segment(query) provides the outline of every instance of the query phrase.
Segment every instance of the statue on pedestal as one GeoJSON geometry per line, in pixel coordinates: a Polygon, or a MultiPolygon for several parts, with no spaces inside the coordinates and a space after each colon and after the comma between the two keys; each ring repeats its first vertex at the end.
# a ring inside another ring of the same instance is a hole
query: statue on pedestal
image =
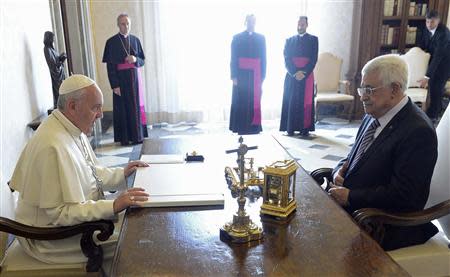
{"type": "Polygon", "coordinates": [[[55,38],[54,32],[46,31],[44,35],[44,52],[45,56],[49,69],[52,81],[53,101],[53,108],[56,108],[59,94],[58,91],[62,81],[66,78],[64,68],[64,62],[67,58],[65,53],[58,54],[54,47],[54,36],[55,38]]]}

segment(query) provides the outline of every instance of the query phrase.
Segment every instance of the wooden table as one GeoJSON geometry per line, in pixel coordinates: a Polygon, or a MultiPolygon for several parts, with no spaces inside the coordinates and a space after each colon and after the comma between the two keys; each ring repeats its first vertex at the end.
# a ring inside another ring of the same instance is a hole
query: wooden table
{"type": "MultiPolygon", "coordinates": [[[[261,221],[259,214],[260,198],[248,201],[246,209],[254,222],[262,225],[265,235],[263,241],[237,245],[230,245],[219,240],[219,228],[226,222],[230,221],[237,210],[236,200],[226,191],[224,208],[210,207],[147,208],[128,210],[126,215],[113,262],[112,276],[359,276],[409,276],[406,272],[398,265],[364,232],[354,223],[349,215],[332,200],[327,195],[301,167],[297,172],[296,195],[298,207],[294,217],[288,224],[283,224],[261,221]]],[[[225,155],[225,150],[238,147],[237,136],[203,136],[182,139],[178,138],[153,140],[145,140],[142,150],[142,154],[174,154],[195,150],[205,155],[205,162],[212,166],[235,166],[236,154],[225,155]]],[[[250,146],[257,144],[259,149],[248,153],[246,157],[255,157],[257,162],[275,161],[281,157],[288,157],[287,153],[271,136],[250,136],[243,142],[250,146]]],[[[222,182],[225,189],[226,185],[223,175],[212,181],[222,182]]]]}

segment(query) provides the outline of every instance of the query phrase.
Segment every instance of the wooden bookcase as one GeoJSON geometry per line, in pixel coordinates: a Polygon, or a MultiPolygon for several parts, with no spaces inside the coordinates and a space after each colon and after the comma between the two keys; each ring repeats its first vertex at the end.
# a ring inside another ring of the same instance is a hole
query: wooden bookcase
{"type": "Polygon", "coordinates": [[[429,0],[382,0],[381,30],[378,35],[380,40],[379,53],[377,54],[398,53],[403,54],[409,49],[418,45],[426,26],[425,25],[425,17],[427,10],[432,9],[437,10],[440,12],[443,22],[446,22],[448,5],[445,7],[445,1],[429,0]]]}
{"type": "MultiPolygon", "coordinates": [[[[362,0],[360,10],[360,19],[359,42],[356,55],[356,64],[353,78],[353,88],[358,87],[361,81],[361,76],[360,72],[362,68],[368,61],[377,56],[388,53],[396,53],[403,54],[409,49],[417,45],[420,40],[422,31],[426,29],[425,22],[425,9],[419,15],[420,8],[414,15],[410,15],[410,11],[411,3],[414,2],[416,7],[422,6],[426,4],[427,9],[437,10],[440,15],[442,24],[446,24],[450,0],[362,0]],[[392,42],[388,43],[385,38],[385,27],[390,28],[397,28],[397,39],[394,38],[392,33],[392,42]],[[408,37],[408,27],[416,27],[416,34],[412,41],[408,37]],[[389,3],[397,3],[396,8],[389,13],[385,12],[385,5],[389,5],[389,3]]],[[[357,118],[364,113],[361,104],[356,110],[357,118]]]]}
{"type": "Polygon", "coordinates": [[[425,22],[425,17],[426,9],[430,9],[437,10],[441,17],[441,22],[446,23],[449,5],[449,0],[363,0],[362,4],[359,60],[360,64],[359,68],[372,58],[379,55],[389,53],[395,53],[404,54],[405,51],[417,45],[421,37],[421,32],[426,29],[425,22]],[[410,38],[408,35],[408,27],[416,29],[415,35],[410,38]],[[386,30],[390,31],[390,27],[392,31],[392,41],[386,40],[386,30]],[[390,9],[389,3],[394,4],[392,9],[390,9]]]}

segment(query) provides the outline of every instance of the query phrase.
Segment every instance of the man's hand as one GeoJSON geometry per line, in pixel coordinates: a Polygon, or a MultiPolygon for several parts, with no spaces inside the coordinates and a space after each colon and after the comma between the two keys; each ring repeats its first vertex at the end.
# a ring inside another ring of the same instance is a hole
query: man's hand
{"type": "Polygon", "coordinates": [[[126,57],[126,61],[131,64],[131,63],[135,63],[137,60],[135,56],[133,55],[129,55],[126,57]]]}
{"type": "Polygon", "coordinates": [[[294,76],[295,77],[297,81],[299,81],[303,80],[305,76],[305,72],[301,71],[297,71],[294,76]]]}
{"type": "Polygon", "coordinates": [[[234,86],[236,86],[238,82],[237,83],[237,78],[233,78],[232,81],[234,86]]]}
{"type": "Polygon", "coordinates": [[[328,193],[339,205],[343,206],[347,206],[348,204],[348,197],[350,190],[344,187],[331,184],[331,188],[329,189],[328,193]]]}
{"type": "Polygon", "coordinates": [[[344,178],[348,169],[348,161],[346,161],[341,167],[335,175],[333,181],[334,185],[339,186],[343,186],[344,178]]]}
{"type": "Polygon", "coordinates": [[[118,213],[122,211],[130,206],[142,206],[144,202],[148,200],[149,194],[147,194],[143,188],[131,188],[124,192],[117,198],[115,199],[113,203],[113,207],[114,213],[118,213]]]}
{"type": "Polygon", "coordinates": [[[124,174],[126,178],[127,177],[131,175],[132,173],[136,171],[138,167],[148,167],[149,165],[148,163],[140,161],[130,161],[124,170],[124,174]]]}
{"type": "Polygon", "coordinates": [[[422,88],[426,88],[428,85],[428,78],[423,78],[417,81],[418,82],[420,87],[422,88]]]}
{"type": "Polygon", "coordinates": [[[113,93],[119,96],[121,96],[121,92],[120,87],[115,87],[117,88],[113,88],[113,93]]]}

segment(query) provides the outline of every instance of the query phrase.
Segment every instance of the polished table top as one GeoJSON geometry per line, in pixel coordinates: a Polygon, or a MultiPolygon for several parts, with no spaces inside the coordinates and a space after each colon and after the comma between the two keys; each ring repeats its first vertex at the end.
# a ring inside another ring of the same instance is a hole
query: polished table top
{"type": "MultiPolygon", "coordinates": [[[[225,194],[225,207],[192,207],[131,209],[127,211],[113,262],[112,276],[393,276],[409,276],[406,272],[398,265],[363,231],[352,221],[351,217],[330,198],[303,169],[299,168],[297,175],[296,189],[297,211],[291,220],[286,224],[265,221],[261,222],[259,211],[262,198],[247,200],[246,210],[253,221],[263,227],[264,237],[262,241],[235,245],[222,242],[219,238],[219,228],[232,219],[232,215],[237,211],[236,199],[231,198],[223,175],[208,181],[223,182],[225,194]]],[[[205,166],[214,170],[228,166],[236,166],[236,154],[225,155],[225,150],[238,148],[237,136],[206,136],[145,140],[141,154],[181,154],[195,150],[205,156],[205,166]]],[[[246,157],[254,157],[257,165],[264,165],[290,156],[271,136],[247,136],[244,141],[248,146],[257,145],[259,149],[247,152],[246,157]]]]}

